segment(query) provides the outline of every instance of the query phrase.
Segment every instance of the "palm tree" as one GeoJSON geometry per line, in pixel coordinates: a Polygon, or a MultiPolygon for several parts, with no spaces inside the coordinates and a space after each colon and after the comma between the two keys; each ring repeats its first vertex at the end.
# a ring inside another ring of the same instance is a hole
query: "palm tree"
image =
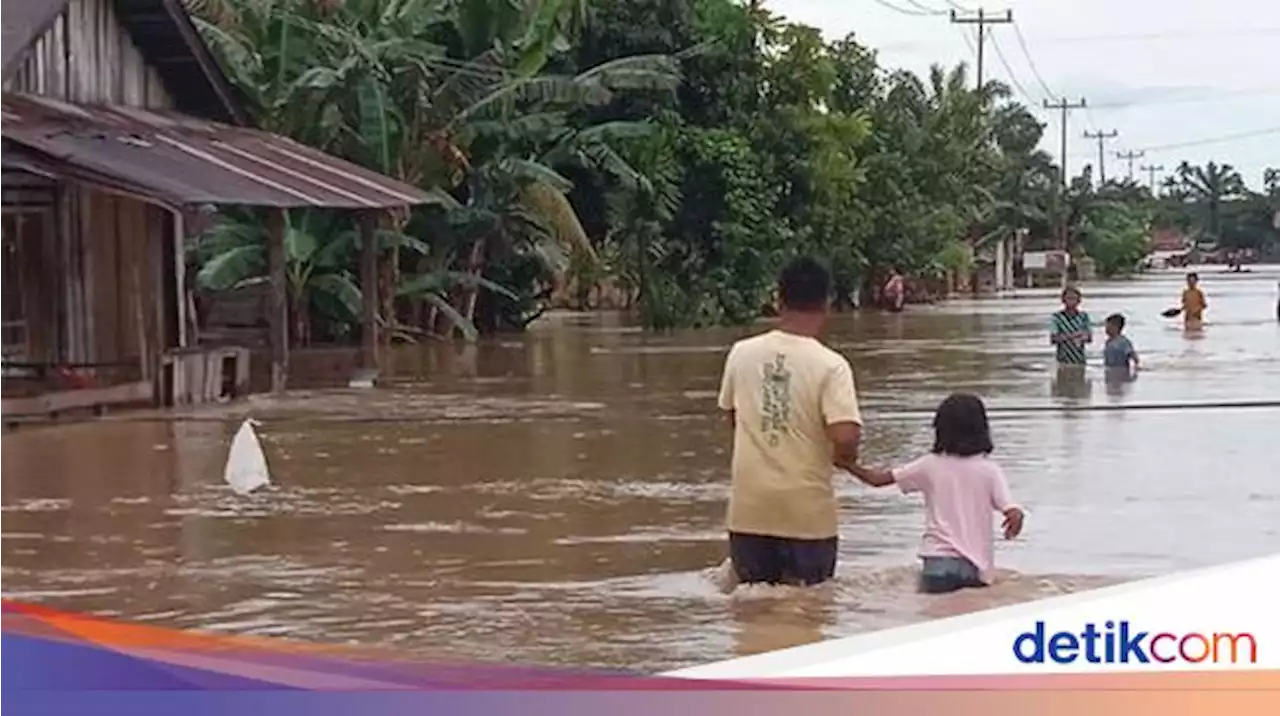
{"type": "Polygon", "coordinates": [[[1243,195],[1246,190],[1241,174],[1228,164],[1219,165],[1211,161],[1206,166],[1194,166],[1183,160],[1176,170],[1177,185],[1184,200],[1203,208],[1205,220],[1202,225],[1202,230],[1215,242],[1221,239],[1221,211],[1223,202],[1243,195]]]}

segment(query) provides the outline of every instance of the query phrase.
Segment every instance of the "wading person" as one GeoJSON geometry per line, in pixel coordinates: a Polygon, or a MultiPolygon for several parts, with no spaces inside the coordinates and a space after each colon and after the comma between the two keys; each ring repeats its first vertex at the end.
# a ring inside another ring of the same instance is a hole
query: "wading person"
{"type": "Polygon", "coordinates": [[[1107,317],[1104,324],[1106,337],[1106,342],[1103,349],[1104,359],[1104,367],[1109,371],[1122,371],[1127,374],[1138,369],[1139,363],[1139,358],[1136,350],[1129,338],[1123,334],[1127,319],[1121,314],[1117,313],[1107,317]]]}
{"type": "Polygon", "coordinates": [[[1198,286],[1199,282],[1198,274],[1193,272],[1186,276],[1186,288],[1182,291],[1181,305],[1184,322],[1184,329],[1189,330],[1199,330],[1203,324],[1203,314],[1207,307],[1207,301],[1203,292],[1198,286]]]}
{"type": "Polygon", "coordinates": [[[782,271],[778,280],[779,320],[776,329],[735,343],[726,359],[719,396],[719,407],[731,413],[734,429],[730,492],[727,521],[731,565],[737,582],[806,585],[817,584],[833,577],[837,558],[837,506],[832,481],[834,464],[844,467],[855,464],[862,426],[852,369],[846,359],[817,340],[827,323],[832,282],[828,270],[811,258],[797,258],[782,271]]]}
{"type": "Polygon", "coordinates": [[[989,456],[993,449],[985,407],[978,397],[967,394],[953,394],[941,403],[936,412],[933,423],[935,438],[931,453],[893,470],[881,470],[855,465],[848,470],[861,481],[876,488],[896,484],[904,494],[919,492],[924,496],[926,519],[919,555],[922,561],[919,590],[928,593],[944,593],[964,588],[985,586],[993,581],[994,555],[992,532],[992,514],[1002,514],[1004,538],[1013,540],[1023,528],[1024,512],[1014,504],[1003,470],[989,456]]]}
{"type": "Polygon", "coordinates": [[[1076,287],[1067,287],[1061,293],[1062,309],[1051,316],[1049,339],[1051,344],[1055,346],[1056,361],[1060,369],[1075,370],[1082,372],[1087,362],[1086,346],[1092,341],[1092,333],[1089,315],[1080,309],[1082,293],[1076,287]]]}
{"type": "Polygon", "coordinates": [[[905,281],[899,269],[894,267],[888,280],[883,289],[883,293],[887,306],[891,312],[900,312],[903,310],[905,303],[905,281]]]}

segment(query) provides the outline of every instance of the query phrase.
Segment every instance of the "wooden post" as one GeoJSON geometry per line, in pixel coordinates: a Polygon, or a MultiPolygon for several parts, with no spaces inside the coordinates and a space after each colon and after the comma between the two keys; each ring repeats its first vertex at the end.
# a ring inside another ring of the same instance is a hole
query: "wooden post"
{"type": "Polygon", "coordinates": [[[362,344],[361,367],[367,370],[378,371],[378,330],[377,321],[379,297],[379,281],[378,250],[376,232],[376,213],[372,211],[364,211],[359,218],[361,242],[360,257],[361,266],[360,279],[360,286],[362,298],[362,344]]]}
{"type": "Polygon", "coordinates": [[[285,254],[285,209],[270,209],[267,218],[267,246],[270,288],[270,297],[268,313],[269,339],[271,350],[271,388],[273,393],[283,392],[287,386],[289,355],[289,330],[285,254]]]}

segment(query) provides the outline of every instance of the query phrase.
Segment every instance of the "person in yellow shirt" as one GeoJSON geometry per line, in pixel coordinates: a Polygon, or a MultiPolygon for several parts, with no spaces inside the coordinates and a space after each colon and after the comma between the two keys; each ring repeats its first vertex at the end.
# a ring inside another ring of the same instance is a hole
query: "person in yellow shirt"
{"type": "Polygon", "coordinates": [[[1199,279],[1197,274],[1193,272],[1186,276],[1186,288],[1183,290],[1181,300],[1185,329],[1199,329],[1203,324],[1203,314],[1207,307],[1207,303],[1204,293],[1198,286],[1199,279]]]}
{"type": "Polygon", "coordinates": [[[856,465],[861,432],[861,417],[850,362],[818,340],[828,321],[833,280],[827,269],[811,257],[795,259],[783,269],[778,280],[779,320],[776,329],[736,342],[729,351],[724,367],[717,405],[733,417],[733,446],[727,523],[731,566],[738,582],[803,585],[818,584],[833,578],[837,559],[837,505],[832,481],[834,468],[856,465]]]}

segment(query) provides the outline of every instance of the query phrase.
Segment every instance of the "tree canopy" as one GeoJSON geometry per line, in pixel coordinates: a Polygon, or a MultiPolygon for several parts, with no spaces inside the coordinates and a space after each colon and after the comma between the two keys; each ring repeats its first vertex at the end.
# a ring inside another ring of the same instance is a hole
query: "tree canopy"
{"type": "MultiPolygon", "coordinates": [[[[1106,274],[1130,271],[1143,256],[1150,227],[1163,224],[1227,246],[1264,248],[1278,241],[1272,218],[1280,208],[1280,172],[1271,171],[1261,193],[1250,192],[1229,165],[1180,166],[1159,197],[1129,181],[1093,188],[1088,167],[1062,191],[1054,159],[1038,148],[1045,126],[998,81],[975,87],[968,66],[934,66],[925,77],[884,66],[854,35],[828,42],[816,28],[788,22],[755,3],[707,0],[189,0],[198,25],[262,126],[424,188],[432,203],[386,219],[379,228],[389,278],[376,297],[364,297],[354,278],[358,239],[348,217],[292,211],[286,234],[294,339],[342,338],[354,331],[362,300],[377,300],[382,322],[402,336],[521,328],[547,308],[558,288],[577,287],[580,303],[597,284],[611,284],[652,328],[748,321],[765,309],[777,267],[798,252],[814,253],[829,262],[844,297],[892,266],[925,278],[967,272],[993,239],[1021,230],[1033,246],[1059,246],[1091,254],[1106,274]]],[[[202,287],[219,291],[261,279],[266,264],[259,218],[227,209],[216,226],[190,249],[202,287]]]]}

